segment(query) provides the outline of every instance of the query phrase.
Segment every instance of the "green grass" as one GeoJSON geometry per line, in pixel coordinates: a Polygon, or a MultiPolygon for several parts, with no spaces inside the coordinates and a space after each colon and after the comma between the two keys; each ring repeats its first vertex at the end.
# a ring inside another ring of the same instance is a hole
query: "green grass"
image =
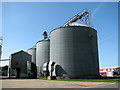
{"type": "Polygon", "coordinates": [[[87,82],[116,82],[120,81],[120,79],[65,79],[61,80],[56,80],[59,81],[74,81],[87,82]]]}
{"type": "MultiPolygon", "coordinates": [[[[73,81],[86,82],[120,82],[120,79],[59,79],[54,81],[73,81]]],[[[45,78],[37,78],[43,80],[48,80],[45,78]]]]}
{"type": "Polygon", "coordinates": [[[43,80],[47,80],[47,78],[43,77],[44,78],[39,77],[41,78],[37,78],[43,80]]]}

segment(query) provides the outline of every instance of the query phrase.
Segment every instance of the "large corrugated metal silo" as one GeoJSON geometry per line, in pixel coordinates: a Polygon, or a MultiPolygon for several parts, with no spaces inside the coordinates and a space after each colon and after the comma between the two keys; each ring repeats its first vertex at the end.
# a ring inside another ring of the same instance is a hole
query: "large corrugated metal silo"
{"type": "Polygon", "coordinates": [[[92,77],[90,78],[98,77],[99,75],[99,65],[98,54],[97,37],[97,31],[95,29],[85,26],[67,26],[69,27],[58,28],[54,30],[51,32],[50,43],[50,61],[53,61],[57,63],[59,65],[56,65],[56,75],[59,76],[67,76],[71,78],[83,78],[92,77]]]}
{"type": "Polygon", "coordinates": [[[31,61],[35,64],[36,64],[36,47],[35,46],[29,49],[28,50],[27,52],[31,55],[32,55],[32,57],[31,61]]]}
{"type": "Polygon", "coordinates": [[[36,43],[36,61],[37,71],[38,75],[41,75],[42,73],[42,67],[44,63],[49,62],[49,57],[50,59],[49,55],[50,57],[50,41],[47,37],[47,39],[41,40],[36,43]]]}

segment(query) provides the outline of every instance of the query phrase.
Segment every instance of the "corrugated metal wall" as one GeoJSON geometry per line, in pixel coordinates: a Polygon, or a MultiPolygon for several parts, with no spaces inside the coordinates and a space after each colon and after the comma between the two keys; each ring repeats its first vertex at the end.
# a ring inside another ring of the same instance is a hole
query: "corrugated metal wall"
{"type": "Polygon", "coordinates": [[[17,73],[17,78],[27,78],[28,77],[27,72],[27,61],[31,61],[31,54],[30,56],[27,52],[21,51],[11,54],[10,59],[10,68],[15,69],[16,69],[17,73]]]}
{"type": "Polygon", "coordinates": [[[47,62],[49,61],[50,55],[50,40],[48,39],[46,40],[42,40],[38,42],[37,41],[36,48],[36,61],[37,71],[38,75],[41,75],[42,71],[42,65],[47,62]]]}
{"type": "Polygon", "coordinates": [[[58,65],[56,67],[56,72],[57,76],[66,76],[66,75],[71,77],[72,78],[80,78],[82,76],[95,76],[95,77],[99,75],[99,70],[98,53],[97,38],[97,34],[96,30],[93,29],[89,27],[79,26],[72,26],[70,27],[60,28],[56,29],[51,32],[50,45],[50,61],[53,61],[57,63],[58,65]]]}
{"type": "Polygon", "coordinates": [[[32,54],[32,58],[31,60],[35,65],[36,63],[36,47],[35,47],[28,49],[27,53],[28,52],[31,56],[32,54]]]}

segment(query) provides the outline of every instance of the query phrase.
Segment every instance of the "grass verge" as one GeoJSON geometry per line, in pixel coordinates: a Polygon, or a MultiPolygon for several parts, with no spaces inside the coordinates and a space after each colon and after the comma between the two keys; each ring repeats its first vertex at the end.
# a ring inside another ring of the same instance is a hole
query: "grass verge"
{"type": "MultiPolygon", "coordinates": [[[[55,78],[55,81],[73,81],[86,82],[120,82],[120,78],[116,79],[60,79],[56,80],[55,78]]],[[[48,80],[45,78],[39,78],[37,79],[44,80],[48,80]]]]}
{"type": "Polygon", "coordinates": [[[87,82],[120,82],[120,79],[64,79],[62,80],[56,80],[59,81],[74,81],[87,82]]]}
{"type": "Polygon", "coordinates": [[[41,78],[42,77],[38,78],[38,79],[42,80],[46,80],[48,79],[44,77],[43,79],[43,77],[41,78]]]}

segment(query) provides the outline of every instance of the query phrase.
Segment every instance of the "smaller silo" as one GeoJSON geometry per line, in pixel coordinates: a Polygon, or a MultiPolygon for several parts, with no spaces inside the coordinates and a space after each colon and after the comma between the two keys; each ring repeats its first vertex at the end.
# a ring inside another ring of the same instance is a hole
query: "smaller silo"
{"type": "Polygon", "coordinates": [[[31,61],[35,64],[36,64],[36,46],[33,47],[27,50],[29,51],[27,51],[32,57],[31,61]]]}
{"type": "Polygon", "coordinates": [[[43,73],[42,68],[44,63],[49,62],[50,54],[50,41],[48,37],[47,39],[41,40],[36,43],[36,62],[37,70],[37,74],[41,76],[43,73]]]}

